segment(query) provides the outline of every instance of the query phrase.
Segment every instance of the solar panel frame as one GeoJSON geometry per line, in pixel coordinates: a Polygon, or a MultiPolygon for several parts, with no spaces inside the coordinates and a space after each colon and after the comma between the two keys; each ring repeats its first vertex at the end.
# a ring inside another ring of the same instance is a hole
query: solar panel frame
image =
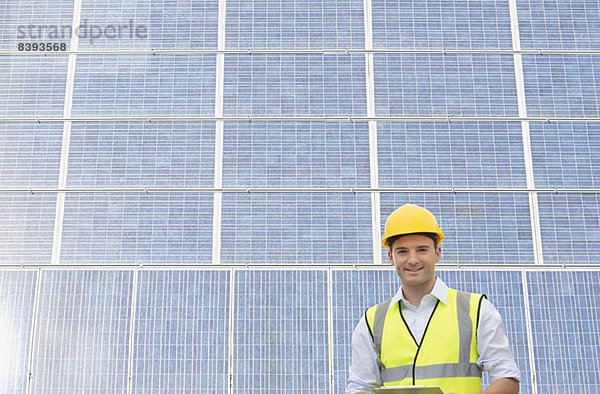
{"type": "Polygon", "coordinates": [[[373,19],[373,47],[379,49],[512,49],[512,43],[508,2],[490,2],[472,1],[450,2],[440,0],[412,1],[403,1],[395,2],[383,0],[371,0],[373,19]]]}
{"type": "Polygon", "coordinates": [[[74,81],[72,105],[72,117],[140,116],[214,116],[216,81],[216,55],[179,54],[177,55],[156,55],[152,56],[138,55],[78,55],[74,81]]]}
{"type": "Polygon", "coordinates": [[[166,390],[201,390],[226,393],[229,385],[229,300],[230,276],[228,271],[142,271],[138,273],[132,369],[132,392],[156,392],[166,390]]]}
{"type": "Polygon", "coordinates": [[[0,271],[0,338],[2,349],[2,356],[0,356],[0,388],[3,392],[12,393],[23,392],[27,390],[29,374],[29,367],[31,347],[31,340],[34,312],[35,291],[38,273],[31,270],[23,270],[21,271],[0,271]]]}
{"type": "Polygon", "coordinates": [[[279,391],[289,389],[299,389],[322,393],[329,392],[327,302],[327,277],[324,271],[244,271],[236,272],[236,279],[234,296],[233,369],[232,391],[255,392],[263,392],[267,390],[279,391]]]}
{"type": "Polygon", "coordinates": [[[428,117],[432,116],[493,117],[518,116],[518,108],[514,64],[513,59],[507,56],[483,54],[374,54],[375,111],[377,116],[415,116],[428,117]]]}
{"type": "Polygon", "coordinates": [[[191,193],[143,194],[112,193],[108,194],[93,193],[66,196],[60,260],[62,264],[145,264],[149,263],[166,264],[189,264],[210,263],[212,259],[212,225],[213,195],[191,193]]]}
{"type": "Polygon", "coordinates": [[[126,392],[127,388],[131,301],[133,275],[132,271],[110,271],[104,270],[92,271],[75,270],[71,271],[43,271],[40,285],[36,317],[36,328],[33,341],[33,354],[31,391],[42,390],[49,392],[60,392],[78,390],[96,390],[118,392],[126,392]]]}
{"type": "Polygon", "coordinates": [[[215,156],[215,124],[206,122],[84,122],[73,124],[71,130],[67,183],[67,187],[145,187],[207,188],[214,186],[215,156]]]}
{"type": "Polygon", "coordinates": [[[265,0],[235,0],[227,2],[226,30],[226,49],[357,49],[364,48],[364,42],[363,0],[338,0],[326,2],[310,0],[301,2],[280,2],[265,0]]]}
{"type": "Polygon", "coordinates": [[[599,329],[600,318],[598,311],[600,302],[599,271],[563,271],[561,272],[528,272],[527,277],[531,302],[531,322],[537,375],[536,384],[540,392],[558,391],[581,392],[592,392],[600,387],[599,374],[600,367],[598,353],[599,346],[597,333],[599,329]]]}

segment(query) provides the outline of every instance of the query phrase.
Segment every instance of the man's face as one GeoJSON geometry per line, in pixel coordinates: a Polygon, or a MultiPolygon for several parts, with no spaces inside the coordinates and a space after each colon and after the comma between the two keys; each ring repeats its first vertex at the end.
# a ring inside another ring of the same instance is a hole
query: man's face
{"type": "Polygon", "coordinates": [[[403,287],[419,288],[429,290],[432,288],[435,282],[435,274],[434,265],[440,260],[441,254],[441,247],[435,247],[432,239],[426,236],[417,234],[410,234],[402,237],[396,240],[388,252],[389,261],[395,268],[401,280],[403,287]]]}

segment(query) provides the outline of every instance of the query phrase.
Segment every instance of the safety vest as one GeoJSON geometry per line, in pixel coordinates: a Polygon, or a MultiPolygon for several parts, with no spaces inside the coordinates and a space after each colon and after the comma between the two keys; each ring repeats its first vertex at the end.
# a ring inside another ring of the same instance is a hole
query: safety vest
{"type": "Polygon", "coordinates": [[[402,315],[399,301],[390,307],[391,299],[368,309],[366,313],[367,322],[372,333],[375,346],[382,362],[381,371],[383,386],[417,385],[438,386],[445,392],[452,392],[464,394],[481,392],[481,381],[482,371],[476,363],[479,356],[477,349],[476,336],[479,309],[482,298],[486,295],[465,293],[449,288],[447,304],[438,301],[427,325],[420,345],[410,331],[402,315]]]}

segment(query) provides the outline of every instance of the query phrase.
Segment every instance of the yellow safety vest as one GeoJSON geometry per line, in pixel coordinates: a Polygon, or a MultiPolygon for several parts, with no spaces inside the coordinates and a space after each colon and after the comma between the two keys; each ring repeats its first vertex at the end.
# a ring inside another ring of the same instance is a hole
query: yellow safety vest
{"type": "Polygon", "coordinates": [[[399,301],[390,307],[391,299],[368,309],[366,313],[367,322],[372,333],[375,346],[382,362],[381,371],[383,386],[415,385],[438,386],[445,392],[465,394],[481,392],[481,379],[482,371],[476,363],[479,356],[477,349],[476,337],[479,307],[484,295],[461,292],[453,289],[448,289],[447,304],[438,301],[427,325],[420,345],[410,331],[402,315],[399,301]]]}

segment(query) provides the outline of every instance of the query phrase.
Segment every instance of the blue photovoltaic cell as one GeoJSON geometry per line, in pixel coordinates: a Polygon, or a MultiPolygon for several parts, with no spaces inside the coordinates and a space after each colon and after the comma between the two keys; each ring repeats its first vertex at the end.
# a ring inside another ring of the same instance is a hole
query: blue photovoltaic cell
{"type": "Polygon", "coordinates": [[[0,187],[21,189],[26,188],[38,188],[43,187],[52,188],[57,187],[63,130],[63,124],[11,123],[0,123],[0,187]]]}
{"type": "MultiPolygon", "coordinates": [[[[442,262],[457,264],[534,264],[532,236],[528,198],[527,194],[493,193],[470,194],[435,193],[387,194],[381,194],[381,234],[384,233],[385,220],[391,212],[406,203],[413,203],[429,209],[436,217],[445,237],[442,245],[442,262]]],[[[382,257],[384,262],[388,261],[387,250],[382,247],[382,257]]]]}
{"type": "Polygon", "coordinates": [[[189,49],[196,50],[217,48],[218,21],[218,1],[198,0],[183,0],[173,1],[163,0],[148,2],[118,2],[103,0],[90,0],[82,2],[81,9],[80,24],[82,32],[79,39],[79,49],[92,49],[96,50],[109,49],[152,49],[156,50],[165,49],[189,49]]]}
{"type": "Polygon", "coordinates": [[[535,179],[535,187],[540,188],[600,188],[600,139],[596,136],[600,135],[600,126],[596,123],[559,123],[555,124],[537,123],[531,123],[529,127],[535,179]]]}
{"type": "Polygon", "coordinates": [[[512,57],[496,55],[470,55],[383,54],[374,56],[375,108],[377,116],[518,116],[514,63],[512,57]]]}
{"type": "Polygon", "coordinates": [[[0,390],[4,393],[20,393],[27,392],[27,386],[29,367],[31,336],[35,290],[37,273],[33,271],[0,271],[0,346],[2,350],[0,357],[0,390]]]}
{"type": "Polygon", "coordinates": [[[471,0],[465,1],[425,0],[372,0],[373,36],[373,47],[379,49],[512,49],[512,41],[509,8],[509,2],[471,0]]]}
{"type": "Polygon", "coordinates": [[[519,30],[521,49],[539,49],[600,50],[600,15],[599,4],[597,0],[517,0],[519,30]]]}
{"type": "Polygon", "coordinates": [[[470,188],[526,188],[525,165],[521,125],[517,123],[502,123],[498,122],[478,123],[392,123],[378,122],[378,133],[379,187],[401,187],[438,188],[443,187],[470,188]]]}
{"type": "Polygon", "coordinates": [[[384,301],[394,296],[401,283],[396,273],[392,268],[384,271],[362,271],[357,270],[332,272],[332,315],[333,337],[333,361],[334,365],[333,378],[333,393],[339,393],[344,392],[347,383],[351,361],[351,342],[352,332],[368,307],[384,301]]]}
{"type": "Polygon", "coordinates": [[[225,57],[223,111],[226,116],[366,116],[366,92],[364,55],[255,55],[229,55],[225,57]]]}
{"type": "Polygon", "coordinates": [[[56,195],[42,194],[31,195],[27,193],[0,195],[0,264],[47,264],[51,263],[53,240],[54,220],[56,208],[56,195]]]}
{"type": "Polygon", "coordinates": [[[233,371],[233,392],[253,393],[280,392],[299,390],[314,393],[328,393],[330,388],[329,351],[327,309],[327,277],[325,271],[237,271],[235,277],[233,371]]]}
{"type": "Polygon", "coordinates": [[[229,349],[229,271],[140,271],[138,279],[134,346],[132,391],[143,393],[165,391],[227,392],[229,381],[228,371],[229,349]]]}
{"type": "Polygon", "coordinates": [[[600,112],[600,58],[596,56],[571,55],[565,56],[528,56],[524,55],[522,59],[527,109],[527,116],[556,117],[600,117],[600,112]]]}
{"type": "Polygon", "coordinates": [[[165,194],[112,194],[70,194],[66,195],[62,243],[61,263],[114,263],[135,264],[158,263],[210,263],[212,255],[212,214],[213,202],[212,195],[190,193],[182,194],[171,193],[165,194]]]}
{"type": "Polygon", "coordinates": [[[527,277],[529,286],[532,332],[538,393],[595,393],[600,391],[600,340],[598,334],[600,330],[600,272],[596,271],[591,272],[566,271],[562,272],[528,272],[527,277]]]}
{"type": "Polygon", "coordinates": [[[215,92],[215,55],[166,55],[144,56],[120,55],[91,56],[81,55],[77,58],[73,95],[72,116],[214,116],[215,92]]]}
{"type": "MultiPolygon", "coordinates": [[[[517,271],[438,271],[437,274],[449,287],[464,291],[482,294],[486,295],[488,299],[498,311],[502,318],[506,334],[509,340],[511,351],[521,374],[520,393],[532,393],[531,376],[524,295],[523,290],[522,273],[517,271]]],[[[489,375],[484,374],[484,387],[490,382],[489,375]]]]}
{"type": "Polygon", "coordinates": [[[131,302],[132,272],[124,271],[94,271],[73,270],[69,271],[42,271],[42,277],[38,300],[36,325],[34,337],[31,392],[125,392],[127,388],[131,302]]]}
{"type": "Polygon", "coordinates": [[[65,88],[67,72],[67,56],[0,56],[0,92],[0,117],[62,117],[64,109],[65,88]]]}
{"type": "Polygon", "coordinates": [[[282,49],[286,50],[295,49],[360,49],[365,47],[364,24],[364,5],[362,0],[332,0],[328,1],[316,0],[295,1],[251,0],[235,0],[227,2],[226,41],[226,49],[282,49]]]}
{"type": "Polygon", "coordinates": [[[18,43],[40,43],[44,42],[65,43],[68,49],[72,32],[71,24],[73,19],[74,0],[64,1],[60,0],[52,1],[45,0],[37,1],[4,1],[0,3],[0,51],[18,51],[18,43]]]}
{"type": "Polygon", "coordinates": [[[363,193],[303,193],[254,193],[250,194],[223,194],[221,262],[226,263],[253,264],[363,264],[372,262],[372,241],[370,195],[363,193]]]}
{"type": "Polygon", "coordinates": [[[155,123],[141,122],[123,122],[109,123],[88,122],[72,124],[69,164],[67,187],[214,187],[214,123],[162,122],[155,123]]]}
{"type": "Polygon", "coordinates": [[[368,124],[364,123],[268,122],[250,122],[231,123],[225,123],[223,150],[223,187],[370,187],[368,124]]]}
{"type": "Polygon", "coordinates": [[[543,256],[545,264],[597,264],[600,260],[600,198],[598,194],[539,194],[538,198],[543,256]]]}

